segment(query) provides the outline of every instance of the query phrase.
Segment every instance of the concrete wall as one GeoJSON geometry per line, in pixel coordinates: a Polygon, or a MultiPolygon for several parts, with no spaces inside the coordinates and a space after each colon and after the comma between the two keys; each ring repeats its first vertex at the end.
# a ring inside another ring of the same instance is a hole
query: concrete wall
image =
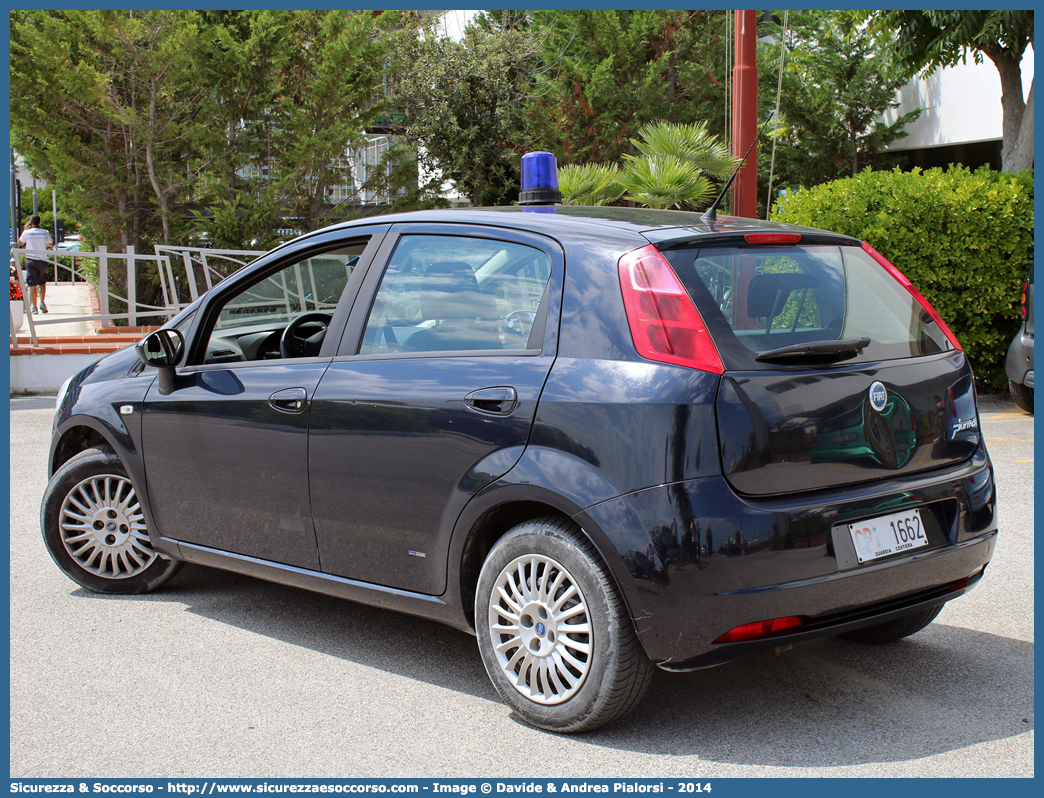
{"type": "Polygon", "coordinates": [[[56,393],[66,379],[105,355],[91,354],[47,354],[43,355],[19,355],[10,357],[10,393],[32,392],[37,393],[56,393]]]}

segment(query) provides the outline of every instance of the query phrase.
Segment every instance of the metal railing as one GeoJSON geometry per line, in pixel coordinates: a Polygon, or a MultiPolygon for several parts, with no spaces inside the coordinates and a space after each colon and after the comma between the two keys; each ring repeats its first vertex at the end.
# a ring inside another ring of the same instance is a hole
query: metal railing
{"type": "MultiPolygon", "coordinates": [[[[56,278],[66,270],[72,283],[80,280],[93,286],[98,298],[98,313],[86,316],[43,318],[30,313],[30,294],[22,267],[17,270],[23,297],[23,323],[27,323],[32,346],[38,345],[37,327],[74,322],[107,321],[126,318],[129,327],[136,327],[140,318],[162,317],[168,320],[216,285],[265,253],[251,250],[222,250],[207,248],[155,245],[155,255],[138,254],[132,246],[124,253],[113,253],[103,246],[94,251],[78,251],[74,253],[43,252],[12,247],[11,256],[19,261],[28,256],[53,264],[56,278]],[[157,269],[163,305],[148,304],[138,300],[136,281],[139,265],[157,269]],[[114,269],[125,269],[126,297],[112,292],[109,279],[114,269]],[[128,312],[114,314],[109,311],[111,298],[125,303],[128,312]],[[96,275],[85,271],[86,263],[97,261],[96,275]],[[69,264],[61,262],[71,258],[69,264]]],[[[312,257],[295,264],[289,284],[286,270],[268,279],[275,280],[277,297],[254,294],[253,289],[242,295],[258,307],[269,305],[274,313],[284,309],[287,319],[306,309],[333,309],[334,303],[319,301],[312,257]]],[[[12,317],[10,323],[10,341],[13,346],[17,341],[17,331],[12,317]]]]}
{"type": "MultiPolygon", "coordinates": [[[[223,280],[235,273],[266,252],[260,251],[183,247],[156,245],[156,254],[162,261],[160,277],[165,304],[176,313],[223,280]],[[188,301],[180,301],[184,286],[188,291],[188,301]],[[174,265],[179,260],[182,268],[174,265]]],[[[315,273],[325,259],[320,256],[295,263],[292,270],[284,269],[247,290],[239,297],[241,305],[247,304],[255,311],[264,315],[281,313],[288,319],[301,312],[309,310],[331,310],[336,307],[336,301],[323,301],[319,299],[318,286],[322,283],[315,273]]],[[[337,268],[345,268],[343,263],[336,263],[337,268]]],[[[324,267],[330,268],[331,264],[327,262],[324,267]]],[[[350,273],[346,272],[345,283],[350,273]]]]}
{"type": "MultiPolygon", "coordinates": [[[[20,263],[17,273],[23,297],[23,322],[28,324],[29,336],[33,346],[38,345],[37,327],[74,322],[109,321],[126,318],[129,327],[136,327],[140,318],[161,317],[169,320],[188,304],[178,299],[179,276],[172,267],[172,257],[179,256],[184,265],[188,290],[193,301],[198,295],[197,267],[206,290],[263,253],[254,251],[212,250],[183,247],[156,247],[155,255],[139,254],[132,245],[123,253],[109,252],[107,247],[101,246],[95,251],[81,251],[60,254],[56,251],[43,252],[12,247],[10,255],[20,263]],[[98,294],[99,313],[84,316],[49,318],[45,319],[30,313],[30,294],[21,263],[26,256],[53,264],[56,278],[66,270],[72,283],[81,280],[90,284],[98,294]],[[156,269],[161,283],[163,305],[154,305],[140,301],[137,296],[137,274],[139,266],[156,269]],[[110,275],[115,270],[125,271],[126,296],[114,293],[110,287],[110,275]],[[110,313],[110,299],[122,301],[128,310],[124,313],[110,313]],[[83,271],[88,261],[97,261],[97,275],[83,271]],[[71,258],[69,265],[61,261],[71,258]]],[[[10,317],[10,343],[16,345],[17,335],[14,319],[10,317]]]]}
{"type": "Polygon", "coordinates": [[[164,300],[168,307],[176,308],[175,313],[195,300],[198,296],[265,253],[261,251],[236,250],[155,245],[156,256],[164,262],[159,274],[164,300]],[[188,302],[182,302],[180,298],[181,275],[184,274],[184,285],[188,291],[188,302]],[[180,261],[180,266],[175,270],[174,261],[180,261]],[[201,282],[204,287],[200,290],[201,282]]]}

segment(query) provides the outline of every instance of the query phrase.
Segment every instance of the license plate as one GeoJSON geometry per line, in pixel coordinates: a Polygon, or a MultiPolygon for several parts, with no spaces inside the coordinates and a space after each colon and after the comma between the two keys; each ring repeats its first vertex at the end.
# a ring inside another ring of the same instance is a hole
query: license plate
{"type": "Polygon", "coordinates": [[[848,526],[859,562],[863,563],[904,551],[912,550],[928,545],[928,541],[921,519],[919,509],[913,509],[889,515],[872,518],[848,526]]]}

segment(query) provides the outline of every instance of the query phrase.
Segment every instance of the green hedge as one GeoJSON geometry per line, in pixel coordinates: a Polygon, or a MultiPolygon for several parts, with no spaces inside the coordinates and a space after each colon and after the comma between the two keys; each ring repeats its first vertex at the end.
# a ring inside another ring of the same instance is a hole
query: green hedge
{"type": "Polygon", "coordinates": [[[774,210],[778,220],[844,233],[868,242],[907,276],[929,300],[958,337],[973,366],[980,388],[1007,389],[1004,362],[1007,347],[1018,326],[1021,285],[1033,252],[1033,171],[1014,174],[980,169],[975,172],[952,164],[948,169],[878,172],[867,170],[857,175],[792,194],[774,210]]]}

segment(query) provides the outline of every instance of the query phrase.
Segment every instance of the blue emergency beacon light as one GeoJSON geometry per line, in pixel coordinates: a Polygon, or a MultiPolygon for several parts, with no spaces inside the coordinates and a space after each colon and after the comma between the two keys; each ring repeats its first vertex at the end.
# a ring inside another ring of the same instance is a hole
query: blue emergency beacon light
{"type": "Polygon", "coordinates": [[[525,154],[521,160],[521,188],[519,196],[519,204],[524,206],[561,204],[561,194],[558,187],[556,158],[552,153],[538,151],[525,154]]]}

